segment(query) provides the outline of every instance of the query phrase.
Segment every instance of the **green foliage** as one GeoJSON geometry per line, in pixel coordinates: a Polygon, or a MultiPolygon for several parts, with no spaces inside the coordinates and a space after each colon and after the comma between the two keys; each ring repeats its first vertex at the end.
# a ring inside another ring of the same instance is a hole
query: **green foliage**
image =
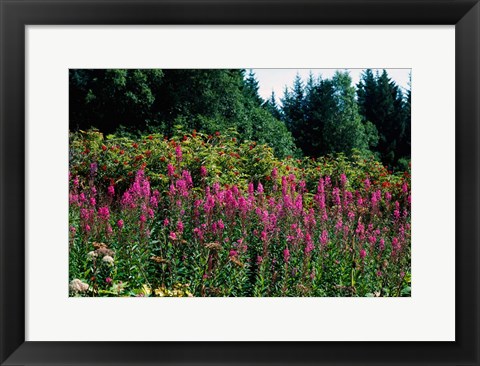
{"type": "Polygon", "coordinates": [[[237,138],[243,141],[255,140],[270,145],[277,156],[298,155],[297,149],[290,133],[276,115],[272,114],[273,110],[264,106],[264,102],[258,94],[258,82],[251,71],[246,79],[244,70],[215,69],[189,70],[176,69],[156,70],[70,70],[70,130],[86,129],[92,126],[105,133],[118,132],[126,136],[134,136],[146,131],[172,136],[179,127],[186,131],[196,130],[208,135],[235,129],[238,133],[237,138]]]}
{"type": "Polygon", "coordinates": [[[305,87],[298,74],[293,85],[292,91],[286,90],[283,101],[283,112],[285,123],[292,133],[298,146],[305,155],[316,157],[333,153],[344,153],[348,155],[352,154],[353,150],[358,150],[368,154],[370,147],[377,144],[378,137],[374,126],[362,123],[355,97],[355,89],[352,85],[350,76],[345,72],[337,72],[332,79],[321,79],[316,81],[311,74],[305,87]]]}
{"type": "Polygon", "coordinates": [[[342,154],[314,159],[277,159],[269,146],[252,142],[239,142],[234,130],[211,136],[195,132],[189,134],[179,129],[173,138],[167,139],[157,133],[132,139],[124,136],[110,135],[105,137],[97,131],[70,133],[70,267],[71,295],[81,296],[410,296],[410,258],[409,173],[391,174],[375,159],[365,159],[356,151],[349,157],[342,154]],[[225,192],[244,197],[251,202],[247,211],[229,208],[225,192]],[[274,226],[264,238],[259,233],[267,229],[262,214],[269,211],[276,217],[274,226]],[[217,203],[211,211],[205,212],[206,194],[215,194],[217,203]],[[179,182],[185,178],[186,171],[192,177],[192,186],[180,193],[179,182]],[[129,204],[124,193],[132,189],[144,192],[129,204]],[[315,246],[310,253],[304,250],[306,233],[310,234],[315,246]],[[221,219],[226,227],[219,233],[210,228],[221,219]],[[377,237],[373,245],[369,236],[362,238],[359,229],[377,237]],[[382,200],[377,204],[369,203],[372,196],[380,193],[382,200]],[[335,194],[340,194],[347,203],[337,206],[335,194]],[[393,243],[396,236],[402,240],[401,253],[393,243]],[[340,216],[348,231],[336,229],[340,216]],[[206,232],[201,240],[194,231],[200,228],[206,232]],[[385,240],[385,248],[378,248],[380,237],[385,240]],[[321,243],[323,232],[327,232],[329,239],[321,243]],[[284,251],[286,247],[291,249],[287,261],[284,251]],[[158,197],[154,206],[149,199],[153,196],[158,197]],[[321,202],[325,202],[325,218],[322,213],[321,202]],[[100,210],[109,208],[107,218],[100,210]],[[183,221],[184,227],[178,229],[178,221],[183,221]],[[402,213],[394,214],[397,204],[402,213]]]}
{"type": "Polygon", "coordinates": [[[152,110],[158,88],[161,84],[164,75],[162,70],[119,69],[69,69],[69,97],[70,129],[84,129],[95,127],[106,133],[112,132],[121,125],[132,126],[134,130],[143,130],[155,116],[152,110]]]}
{"type": "Polygon", "coordinates": [[[380,74],[373,75],[372,70],[368,69],[363,73],[362,78],[357,87],[358,103],[360,112],[362,116],[364,123],[370,122],[374,124],[378,132],[379,140],[377,145],[372,146],[374,151],[378,152],[382,162],[391,168],[397,168],[401,169],[405,164],[400,164],[400,160],[410,159],[411,120],[410,109],[411,92],[409,89],[405,98],[400,88],[389,78],[388,74],[385,70],[380,74]]]}

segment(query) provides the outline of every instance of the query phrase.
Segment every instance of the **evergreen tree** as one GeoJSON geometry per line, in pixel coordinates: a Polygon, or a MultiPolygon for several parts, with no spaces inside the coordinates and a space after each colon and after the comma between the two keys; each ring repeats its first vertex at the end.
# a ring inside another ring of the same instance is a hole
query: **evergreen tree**
{"type": "Polygon", "coordinates": [[[331,152],[326,143],[325,129],[325,125],[334,123],[337,105],[335,97],[335,88],[331,79],[320,80],[317,84],[310,88],[306,98],[306,128],[308,128],[308,137],[302,147],[305,154],[309,156],[321,156],[331,152]]]}
{"type": "Polygon", "coordinates": [[[410,116],[403,93],[396,83],[391,80],[385,70],[379,75],[374,76],[372,70],[366,70],[363,74],[357,90],[359,109],[362,115],[364,123],[370,122],[374,124],[378,132],[379,140],[376,150],[380,155],[382,162],[391,168],[396,167],[400,158],[409,158],[409,144],[410,116]]]}
{"type": "Polygon", "coordinates": [[[260,97],[259,92],[259,85],[258,81],[255,76],[254,72],[250,68],[247,78],[245,79],[244,86],[244,91],[246,96],[248,100],[250,100],[254,102],[255,106],[259,106],[263,104],[264,102],[262,98],[260,97]]]}
{"type": "Polygon", "coordinates": [[[354,149],[367,153],[369,146],[375,145],[378,139],[374,125],[365,126],[362,122],[355,96],[355,88],[351,83],[351,79],[348,73],[337,72],[332,79],[322,79],[315,81],[311,73],[304,88],[298,75],[291,91],[286,91],[283,101],[283,113],[287,126],[292,133],[298,146],[305,155],[315,157],[327,154],[340,152],[350,155],[354,149]]]}
{"type": "Polygon", "coordinates": [[[347,72],[336,72],[332,79],[336,104],[335,111],[332,118],[325,121],[324,132],[324,140],[327,153],[334,153],[341,152],[349,154],[354,150],[367,151],[369,142],[358,111],[358,107],[355,97],[355,88],[351,85],[352,80],[347,72]]]}
{"type": "Polygon", "coordinates": [[[290,92],[286,87],[282,101],[282,110],[284,118],[284,121],[288,129],[292,134],[297,144],[301,149],[304,144],[303,137],[303,132],[305,127],[304,92],[304,86],[299,74],[297,74],[294,80],[293,87],[290,92]]]}
{"type": "Polygon", "coordinates": [[[266,109],[272,116],[278,120],[283,120],[282,116],[281,111],[276,101],[276,96],[273,90],[270,97],[263,105],[266,109]]]}

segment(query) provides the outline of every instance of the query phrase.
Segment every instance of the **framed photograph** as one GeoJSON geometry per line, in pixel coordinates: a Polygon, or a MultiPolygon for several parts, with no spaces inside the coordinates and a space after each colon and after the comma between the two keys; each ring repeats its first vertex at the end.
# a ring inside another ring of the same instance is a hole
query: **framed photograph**
{"type": "Polygon", "coordinates": [[[38,364],[314,364],[479,365],[479,250],[478,239],[479,177],[480,6],[477,1],[364,1],[178,2],[160,1],[1,1],[2,16],[1,67],[1,311],[0,361],[1,365],[38,364]]]}

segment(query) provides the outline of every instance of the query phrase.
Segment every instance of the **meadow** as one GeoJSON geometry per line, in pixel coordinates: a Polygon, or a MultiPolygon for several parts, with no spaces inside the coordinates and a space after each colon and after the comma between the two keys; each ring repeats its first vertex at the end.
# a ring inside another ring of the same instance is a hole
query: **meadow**
{"type": "Polygon", "coordinates": [[[308,297],[359,296],[386,297],[411,296],[411,201],[410,170],[392,173],[374,158],[365,159],[360,153],[348,157],[336,154],[315,158],[276,158],[270,146],[250,141],[241,141],[233,130],[209,135],[195,132],[178,132],[169,139],[160,134],[148,134],[135,138],[89,130],[70,132],[69,186],[69,275],[71,296],[167,296],[308,297]]]}

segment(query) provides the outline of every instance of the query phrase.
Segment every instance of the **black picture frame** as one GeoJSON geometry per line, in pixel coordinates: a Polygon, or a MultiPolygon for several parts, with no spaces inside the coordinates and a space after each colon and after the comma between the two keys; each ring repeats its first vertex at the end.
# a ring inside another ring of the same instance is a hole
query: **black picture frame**
{"type": "Polygon", "coordinates": [[[479,257],[479,202],[480,52],[480,5],[478,0],[341,0],[260,0],[163,0],[103,0],[99,1],[39,0],[0,0],[1,26],[1,56],[0,191],[0,364],[17,365],[163,364],[202,365],[212,364],[251,365],[315,364],[322,365],[479,365],[480,264],[479,257]],[[25,61],[25,26],[32,24],[110,24],[352,24],[455,25],[456,97],[456,158],[456,221],[456,342],[450,342],[144,342],[25,342],[25,61]]]}

